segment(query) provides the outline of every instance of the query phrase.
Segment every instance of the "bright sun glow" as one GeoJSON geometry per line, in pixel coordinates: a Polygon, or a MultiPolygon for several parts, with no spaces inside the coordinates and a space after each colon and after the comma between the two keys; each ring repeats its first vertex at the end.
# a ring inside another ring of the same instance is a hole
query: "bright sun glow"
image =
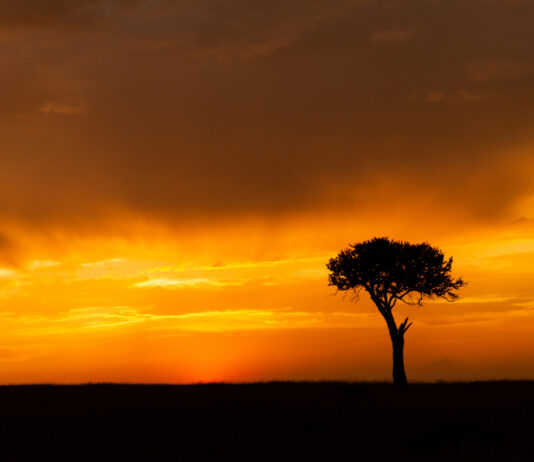
{"type": "MultiPolygon", "coordinates": [[[[51,367],[56,371],[52,378],[62,381],[105,380],[178,381],[241,380],[277,378],[306,378],[311,373],[320,378],[362,377],[354,373],[359,370],[364,378],[388,373],[389,352],[382,320],[364,293],[356,304],[350,295],[344,298],[327,285],[326,262],[344,243],[331,244],[329,232],[299,239],[297,246],[277,247],[276,256],[269,251],[254,260],[235,251],[243,241],[217,237],[219,252],[197,253],[198,245],[214,248],[214,238],[190,239],[186,247],[177,240],[159,235],[155,246],[149,240],[141,245],[125,240],[115,247],[99,241],[82,241],[75,251],[59,248],[51,253],[38,248],[24,265],[0,268],[2,349],[0,378],[4,380],[49,380],[51,367]]],[[[509,230],[502,234],[484,235],[477,240],[444,243],[455,258],[454,272],[469,277],[469,284],[456,304],[430,300],[424,308],[398,306],[398,316],[406,314],[415,322],[407,344],[411,376],[432,379],[446,373],[460,377],[469,375],[470,364],[483,363],[493,354],[515,353],[531,343],[528,327],[534,320],[534,301],[528,276],[533,274],[528,261],[534,252],[534,239],[517,238],[509,230]],[[486,330],[499,330],[499,342],[477,333],[486,330]],[[449,360],[436,367],[431,365],[445,355],[449,360]]],[[[521,366],[502,364],[502,374],[522,374],[521,366]]],[[[285,230],[287,242],[302,233],[297,227],[285,230]]],[[[251,242],[255,242],[254,232],[250,231],[251,242]]]]}

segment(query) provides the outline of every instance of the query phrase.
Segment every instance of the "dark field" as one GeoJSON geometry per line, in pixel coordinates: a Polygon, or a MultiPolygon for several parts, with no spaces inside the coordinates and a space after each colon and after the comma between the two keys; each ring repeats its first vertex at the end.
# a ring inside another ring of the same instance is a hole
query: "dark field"
{"type": "Polygon", "coordinates": [[[0,388],[0,427],[1,460],[41,460],[45,459],[77,461],[90,460],[247,460],[359,460],[370,461],[403,460],[426,461],[534,461],[534,382],[491,382],[458,384],[417,384],[402,388],[386,384],[319,383],[277,383],[242,385],[151,386],[135,385],[35,386],[9,386],[0,388]]]}

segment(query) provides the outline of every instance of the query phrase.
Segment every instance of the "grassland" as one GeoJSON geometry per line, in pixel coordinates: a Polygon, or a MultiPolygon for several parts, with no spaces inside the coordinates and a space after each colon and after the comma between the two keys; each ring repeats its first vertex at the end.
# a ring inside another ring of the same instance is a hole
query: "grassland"
{"type": "Polygon", "coordinates": [[[21,460],[90,461],[107,460],[186,461],[192,460],[271,461],[287,460],[358,461],[534,461],[534,382],[500,382],[417,384],[401,387],[380,383],[307,383],[221,384],[178,386],[154,385],[0,386],[0,460],[21,460]]]}

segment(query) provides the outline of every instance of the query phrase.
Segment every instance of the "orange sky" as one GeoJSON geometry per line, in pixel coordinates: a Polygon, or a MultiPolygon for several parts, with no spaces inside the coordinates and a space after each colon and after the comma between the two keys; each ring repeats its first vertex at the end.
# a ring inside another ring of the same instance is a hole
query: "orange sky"
{"type": "Polygon", "coordinates": [[[469,281],[456,304],[429,302],[422,308],[400,307],[398,316],[409,315],[414,322],[406,338],[406,367],[409,380],[504,378],[534,378],[534,58],[534,3],[528,0],[377,1],[159,0],[12,0],[0,5],[0,382],[148,381],[152,382],[243,381],[278,379],[389,379],[391,366],[391,348],[385,324],[364,294],[356,304],[327,287],[326,261],[349,243],[381,235],[418,242],[427,240],[455,258],[453,273],[469,281]]]}

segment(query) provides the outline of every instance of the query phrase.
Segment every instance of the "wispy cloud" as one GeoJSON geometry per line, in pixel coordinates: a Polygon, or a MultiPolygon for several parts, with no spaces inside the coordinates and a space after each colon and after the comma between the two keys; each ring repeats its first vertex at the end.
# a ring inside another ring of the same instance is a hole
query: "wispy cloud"
{"type": "Polygon", "coordinates": [[[450,103],[459,103],[466,102],[464,103],[487,102],[498,102],[500,99],[498,95],[485,92],[476,92],[459,89],[450,91],[434,90],[415,92],[410,95],[410,99],[430,104],[443,103],[447,102],[450,103]]]}
{"type": "Polygon", "coordinates": [[[504,80],[511,80],[534,74],[534,61],[502,59],[483,59],[470,62],[466,66],[466,70],[471,79],[479,83],[504,80]]]}
{"type": "MultiPolygon", "coordinates": [[[[490,294],[484,295],[470,297],[460,298],[453,303],[458,304],[477,304],[500,303],[507,303],[517,301],[517,297],[515,297],[504,295],[497,295],[490,294]]],[[[436,303],[445,304],[450,303],[443,299],[438,298],[433,300],[430,300],[426,303],[436,303]]]]}
{"type": "Polygon", "coordinates": [[[12,313],[2,316],[4,323],[10,323],[15,331],[24,336],[59,334],[65,334],[102,329],[122,328],[143,324],[143,330],[186,332],[231,332],[253,330],[274,329],[324,328],[359,326],[365,325],[372,326],[379,325],[381,321],[375,314],[335,312],[333,313],[300,311],[289,308],[272,310],[259,309],[214,310],[176,314],[166,314],[154,313],[149,310],[126,306],[109,306],[107,307],[86,307],[73,309],[55,316],[30,315],[22,316],[12,313]]]}
{"type": "Polygon", "coordinates": [[[99,261],[82,263],[83,268],[84,267],[102,267],[110,265],[118,264],[124,262],[125,260],[121,258],[114,258],[112,259],[101,260],[99,261]]]}
{"type": "Polygon", "coordinates": [[[10,269],[0,268],[0,279],[9,279],[15,277],[17,273],[15,270],[10,269]]]}
{"type": "Polygon", "coordinates": [[[88,110],[87,106],[82,103],[68,103],[56,101],[50,101],[39,107],[39,112],[45,114],[50,115],[77,116],[81,116],[87,114],[88,110]]]}
{"type": "Polygon", "coordinates": [[[245,281],[233,281],[217,280],[206,278],[178,279],[157,278],[139,282],[134,284],[134,287],[145,288],[151,287],[170,288],[190,287],[193,288],[205,286],[221,287],[242,285],[245,281]]]}
{"type": "Polygon", "coordinates": [[[373,33],[370,37],[370,42],[378,44],[383,43],[394,43],[403,42],[408,40],[414,36],[416,32],[414,28],[407,29],[405,28],[401,28],[397,29],[391,29],[379,30],[373,33]]]}
{"type": "Polygon", "coordinates": [[[238,262],[231,262],[217,261],[210,265],[193,265],[183,266],[169,265],[153,268],[147,271],[147,273],[166,272],[173,272],[180,273],[194,270],[197,271],[219,271],[239,269],[245,269],[268,268],[277,266],[319,262],[324,262],[326,258],[330,256],[332,252],[326,252],[323,254],[311,257],[299,258],[284,258],[276,260],[265,260],[238,262]]]}
{"type": "Polygon", "coordinates": [[[47,268],[49,268],[61,265],[61,263],[56,261],[50,260],[34,260],[29,263],[25,268],[31,271],[47,268]]]}

